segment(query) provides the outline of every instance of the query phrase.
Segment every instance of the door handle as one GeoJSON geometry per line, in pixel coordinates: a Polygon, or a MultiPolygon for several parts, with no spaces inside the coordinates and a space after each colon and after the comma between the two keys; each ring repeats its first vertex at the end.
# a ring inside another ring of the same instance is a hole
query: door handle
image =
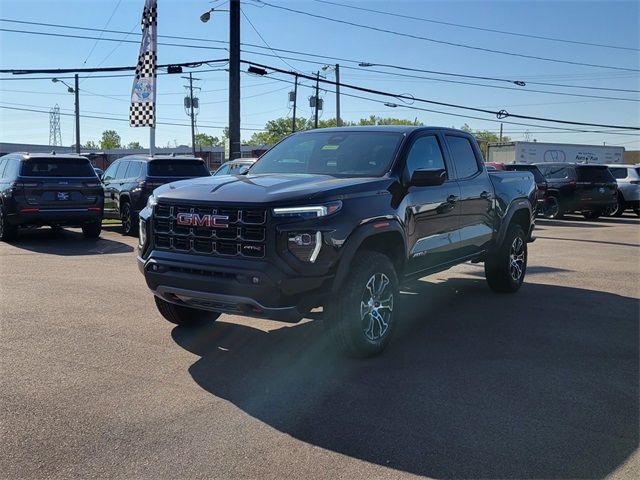
{"type": "Polygon", "coordinates": [[[490,199],[491,197],[491,193],[486,191],[484,191],[480,194],[480,198],[485,199],[490,199]]]}
{"type": "Polygon", "coordinates": [[[447,203],[451,204],[455,204],[458,199],[458,196],[454,195],[449,195],[447,198],[447,203]]]}

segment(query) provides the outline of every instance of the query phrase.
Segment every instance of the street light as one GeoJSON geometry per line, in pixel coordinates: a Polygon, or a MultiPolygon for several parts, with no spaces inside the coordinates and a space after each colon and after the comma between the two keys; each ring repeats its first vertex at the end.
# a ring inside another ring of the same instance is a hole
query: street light
{"type": "Polygon", "coordinates": [[[337,127],[341,127],[340,104],[340,85],[339,68],[339,64],[335,64],[334,66],[330,65],[324,65],[322,68],[323,71],[332,70],[335,72],[336,84],[336,123],[337,127]]]}
{"type": "Polygon", "coordinates": [[[211,17],[211,13],[215,11],[230,11],[229,36],[229,125],[230,160],[241,157],[240,122],[240,0],[230,0],[229,6],[229,10],[217,10],[212,8],[200,16],[200,20],[204,23],[208,22],[211,17]]]}
{"type": "Polygon", "coordinates": [[[80,155],[80,126],[79,103],[79,77],[76,73],[74,77],[75,83],[75,89],[62,80],[56,78],[52,78],[52,83],[57,83],[59,82],[66,86],[68,93],[74,94],[75,98],[75,121],[76,153],[80,155]]]}

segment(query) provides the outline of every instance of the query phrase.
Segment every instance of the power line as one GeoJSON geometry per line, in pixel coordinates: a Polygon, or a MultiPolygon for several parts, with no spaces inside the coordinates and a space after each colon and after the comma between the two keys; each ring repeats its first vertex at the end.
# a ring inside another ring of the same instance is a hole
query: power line
{"type": "MultiPolygon", "coordinates": [[[[298,58],[281,56],[277,52],[289,53],[327,60],[354,63],[363,66],[376,66],[408,71],[464,78],[512,83],[521,86],[528,84],[592,90],[614,91],[636,93],[638,90],[563,84],[544,82],[526,81],[484,76],[438,71],[390,64],[363,62],[359,60],[315,54],[286,49],[274,48],[265,42],[266,47],[259,45],[245,43],[241,45],[273,51],[274,55],[243,50],[248,53],[266,56],[275,56],[293,69],[298,70],[286,62],[285,59],[317,64],[322,64],[326,62],[314,62],[298,58]]],[[[6,19],[0,19],[0,21],[23,24],[60,28],[102,32],[130,35],[133,31],[108,30],[77,26],[6,19]]],[[[165,35],[159,35],[160,38],[164,38],[211,43],[228,44],[226,41],[179,36],[165,35]]],[[[176,44],[167,44],[169,45],[187,48],[208,48],[200,46],[176,44]]],[[[20,33],[30,33],[47,36],[48,32],[16,31],[20,33]]],[[[252,27],[264,42],[262,37],[243,12],[252,27]]],[[[99,40],[99,38],[85,36],[81,38],[99,40]]],[[[125,41],[113,39],[103,39],[107,41],[125,41]]],[[[128,43],[138,43],[133,40],[128,43]]],[[[5,29],[9,32],[14,30],[5,29]]],[[[139,32],[134,35],[141,35],[139,32]]]]}
{"type": "Polygon", "coordinates": [[[84,61],[83,60],[83,65],[85,65],[98,44],[104,33],[104,31],[111,21],[114,15],[118,9],[122,1],[123,0],[118,0],[116,5],[108,19],[105,24],[103,30],[98,38],[93,45],[84,61]]]}
{"type": "MultiPolygon", "coordinates": [[[[573,125],[586,126],[632,130],[640,130],[640,127],[634,126],[623,126],[573,121],[509,113],[505,110],[496,111],[473,107],[419,98],[403,94],[395,94],[374,89],[367,88],[341,82],[340,86],[359,91],[395,98],[403,101],[405,100],[450,107],[494,115],[499,119],[503,119],[509,117],[532,120],[573,125]]],[[[288,71],[250,61],[241,60],[241,63],[248,64],[290,75],[294,75],[311,80],[315,80],[313,76],[288,71]]],[[[320,82],[336,86],[336,82],[324,78],[319,80],[320,82]]]]}
{"type": "Polygon", "coordinates": [[[312,0],[320,3],[329,4],[346,8],[391,16],[401,18],[438,24],[487,32],[549,41],[574,44],[624,50],[636,51],[640,50],[638,48],[596,43],[551,37],[493,29],[436,20],[422,17],[412,16],[378,10],[339,3],[326,0],[312,0]]]}
{"type": "Polygon", "coordinates": [[[371,26],[334,18],[294,9],[280,5],[276,5],[260,0],[255,0],[269,7],[324,20],[370,30],[423,41],[456,47],[504,55],[531,59],[550,62],[592,67],[626,71],[637,72],[640,70],[626,67],[604,65],[558,59],[533,55],[522,54],[508,51],[492,49],[465,44],[440,40],[428,37],[371,26]]]}
{"type": "MultiPolygon", "coordinates": [[[[525,126],[541,128],[557,131],[560,133],[598,133],[631,136],[637,136],[637,133],[628,133],[625,128],[625,133],[614,133],[620,130],[610,130],[606,131],[600,130],[593,130],[577,129],[565,127],[559,127],[502,120],[489,119],[481,117],[425,108],[408,105],[403,105],[403,108],[409,109],[413,111],[418,111],[441,114],[448,116],[485,121],[496,123],[502,123],[521,126],[525,126]]],[[[342,95],[349,97],[368,101],[384,105],[392,108],[394,106],[383,100],[377,100],[373,98],[347,93],[343,93],[342,95]]],[[[272,77],[273,79],[292,84],[289,80],[272,77]]],[[[311,85],[301,85],[314,90],[315,87],[311,85]]],[[[326,90],[321,90],[325,92],[326,90]]]]}

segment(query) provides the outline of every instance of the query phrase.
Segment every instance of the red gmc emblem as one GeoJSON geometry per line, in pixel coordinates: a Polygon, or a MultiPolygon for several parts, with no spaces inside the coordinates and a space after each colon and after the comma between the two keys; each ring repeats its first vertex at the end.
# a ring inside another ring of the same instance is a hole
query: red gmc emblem
{"type": "Polygon", "coordinates": [[[178,225],[187,226],[218,228],[229,228],[229,216],[207,214],[203,215],[195,213],[178,213],[176,220],[178,225]]]}

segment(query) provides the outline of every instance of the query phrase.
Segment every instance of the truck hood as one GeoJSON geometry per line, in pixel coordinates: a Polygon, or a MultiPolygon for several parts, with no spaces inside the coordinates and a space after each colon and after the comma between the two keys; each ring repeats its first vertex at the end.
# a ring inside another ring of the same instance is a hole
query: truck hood
{"type": "Polygon", "coordinates": [[[174,182],[157,188],[153,194],[160,200],[168,200],[201,202],[263,204],[276,204],[318,199],[326,200],[343,199],[353,195],[361,196],[363,194],[377,195],[382,191],[387,191],[394,180],[386,177],[362,178],[338,178],[327,175],[299,174],[260,174],[258,175],[212,176],[174,182]]]}

